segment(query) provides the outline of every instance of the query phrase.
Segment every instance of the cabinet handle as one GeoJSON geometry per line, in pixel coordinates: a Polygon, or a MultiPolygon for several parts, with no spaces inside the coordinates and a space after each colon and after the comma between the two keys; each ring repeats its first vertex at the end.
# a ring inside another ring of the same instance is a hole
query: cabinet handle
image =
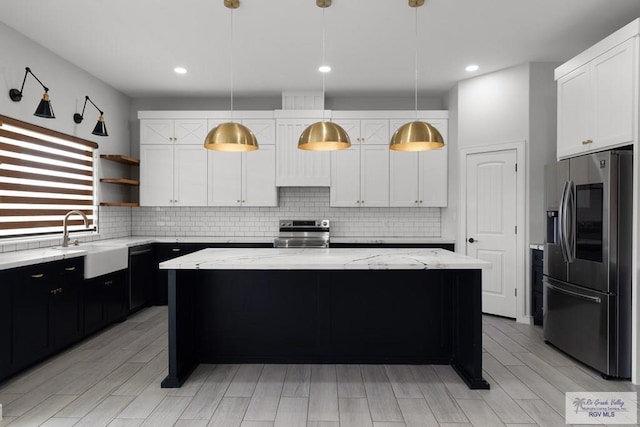
{"type": "Polygon", "coordinates": [[[178,252],[182,249],[179,248],[172,248],[172,252],[178,252]]]}
{"type": "Polygon", "coordinates": [[[50,293],[54,295],[57,293],[57,290],[53,289],[55,290],[50,290],[50,293]]]}
{"type": "Polygon", "coordinates": [[[77,268],[74,266],[72,267],[67,267],[66,266],[65,271],[73,271],[77,268]]]}
{"type": "Polygon", "coordinates": [[[63,289],[64,288],[58,288],[59,293],[62,293],[63,289]]]}
{"type": "Polygon", "coordinates": [[[109,281],[105,281],[105,285],[108,286],[114,283],[113,282],[112,280],[111,280],[107,280],[109,281]]]}
{"type": "Polygon", "coordinates": [[[44,274],[42,273],[38,274],[31,275],[32,278],[34,278],[38,279],[44,277],[44,274]]]}
{"type": "Polygon", "coordinates": [[[582,141],[582,145],[587,145],[593,143],[593,141],[589,139],[582,141]]]}

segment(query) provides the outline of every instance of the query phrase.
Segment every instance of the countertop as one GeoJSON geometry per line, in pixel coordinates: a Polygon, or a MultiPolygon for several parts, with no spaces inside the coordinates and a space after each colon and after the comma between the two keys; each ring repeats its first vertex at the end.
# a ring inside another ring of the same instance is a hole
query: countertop
{"type": "Polygon", "coordinates": [[[227,270],[231,269],[256,270],[386,270],[390,269],[405,270],[432,269],[478,269],[491,268],[491,263],[468,257],[442,249],[367,249],[335,248],[321,249],[309,248],[293,249],[289,248],[227,249],[212,249],[199,251],[160,263],[160,269],[186,269],[227,270]]]}
{"type": "MultiPolygon", "coordinates": [[[[273,243],[274,237],[246,237],[242,236],[228,237],[177,237],[133,236],[124,238],[108,239],[82,243],[78,246],[71,246],[65,249],[54,247],[16,251],[0,253],[0,270],[13,268],[60,260],[69,258],[85,256],[95,246],[120,246],[131,247],[154,243],[273,243]]],[[[454,243],[452,239],[432,238],[413,238],[391,237],[376,238],[360,237],[336,237],[331,239],[331,243],[378,244],[393,243],[398,244],[407,243],[411,244],[446,243],[454,243]]]]}
{"type": "Polygon", "coordinates": [[[539,250],[544,250],[544,245],[542,244],[530,244],[529,247],[530,249],[539,250]]]}

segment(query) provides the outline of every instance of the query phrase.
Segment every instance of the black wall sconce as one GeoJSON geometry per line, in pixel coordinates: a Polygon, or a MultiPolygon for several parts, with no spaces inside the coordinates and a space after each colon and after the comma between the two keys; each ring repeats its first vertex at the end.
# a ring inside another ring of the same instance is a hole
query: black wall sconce
{"type": "Polygon", "coordinates": [[[97,123],[92,132],[93,135],[102,136],[108,136],[102,110],[100,110],[94,102],[90,100],[89,96],[85,96],[85,100],[82,112],[82,114],[75,113],[73,117],[75,123],[80,124],[83,120],[83,118],[86,107],[88,100],[100,113],[100,115],[97,123]]]}
{"type": "Polygon", "coordinates": [[[29,67],[25,67],[25,74],[22,85],[20,90],[16,89],[10,89],[9,94],[12,101],[17,102],[21,101],[23,95],[23,91],[26,80],[28,74],[31,74],[41,85],[44,88],[45,92],[34,114],[36,116],[44,118],[55,118],[49,98],[48,91],[49,90],[33,73],[29,67]]]}

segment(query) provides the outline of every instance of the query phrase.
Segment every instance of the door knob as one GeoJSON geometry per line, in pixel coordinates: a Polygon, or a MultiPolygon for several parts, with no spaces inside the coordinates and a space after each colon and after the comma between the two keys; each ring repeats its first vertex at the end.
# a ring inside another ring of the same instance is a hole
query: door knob
{"type": "Polygon", "coordinates": [[[475,240],[475,239],[471,237],[471,238],[468,239],[468,242],[471,243],[477,242],[477,240],[475,240]]]}

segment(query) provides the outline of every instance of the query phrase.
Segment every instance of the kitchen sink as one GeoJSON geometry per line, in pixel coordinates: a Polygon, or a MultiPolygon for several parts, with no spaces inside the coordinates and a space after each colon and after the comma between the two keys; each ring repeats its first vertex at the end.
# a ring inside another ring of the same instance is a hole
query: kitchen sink
{"type": "Polygon", "coordinates": [[[81,244],[77,246],[59,247],[54,249],[65,252],[74,252],[81,251],[85,252],[84,259],[84,277],[87,279],[96,277],[124,269],[128,268],[128,247],[124,245],[111,245],[97,243],[81,244]]]}

